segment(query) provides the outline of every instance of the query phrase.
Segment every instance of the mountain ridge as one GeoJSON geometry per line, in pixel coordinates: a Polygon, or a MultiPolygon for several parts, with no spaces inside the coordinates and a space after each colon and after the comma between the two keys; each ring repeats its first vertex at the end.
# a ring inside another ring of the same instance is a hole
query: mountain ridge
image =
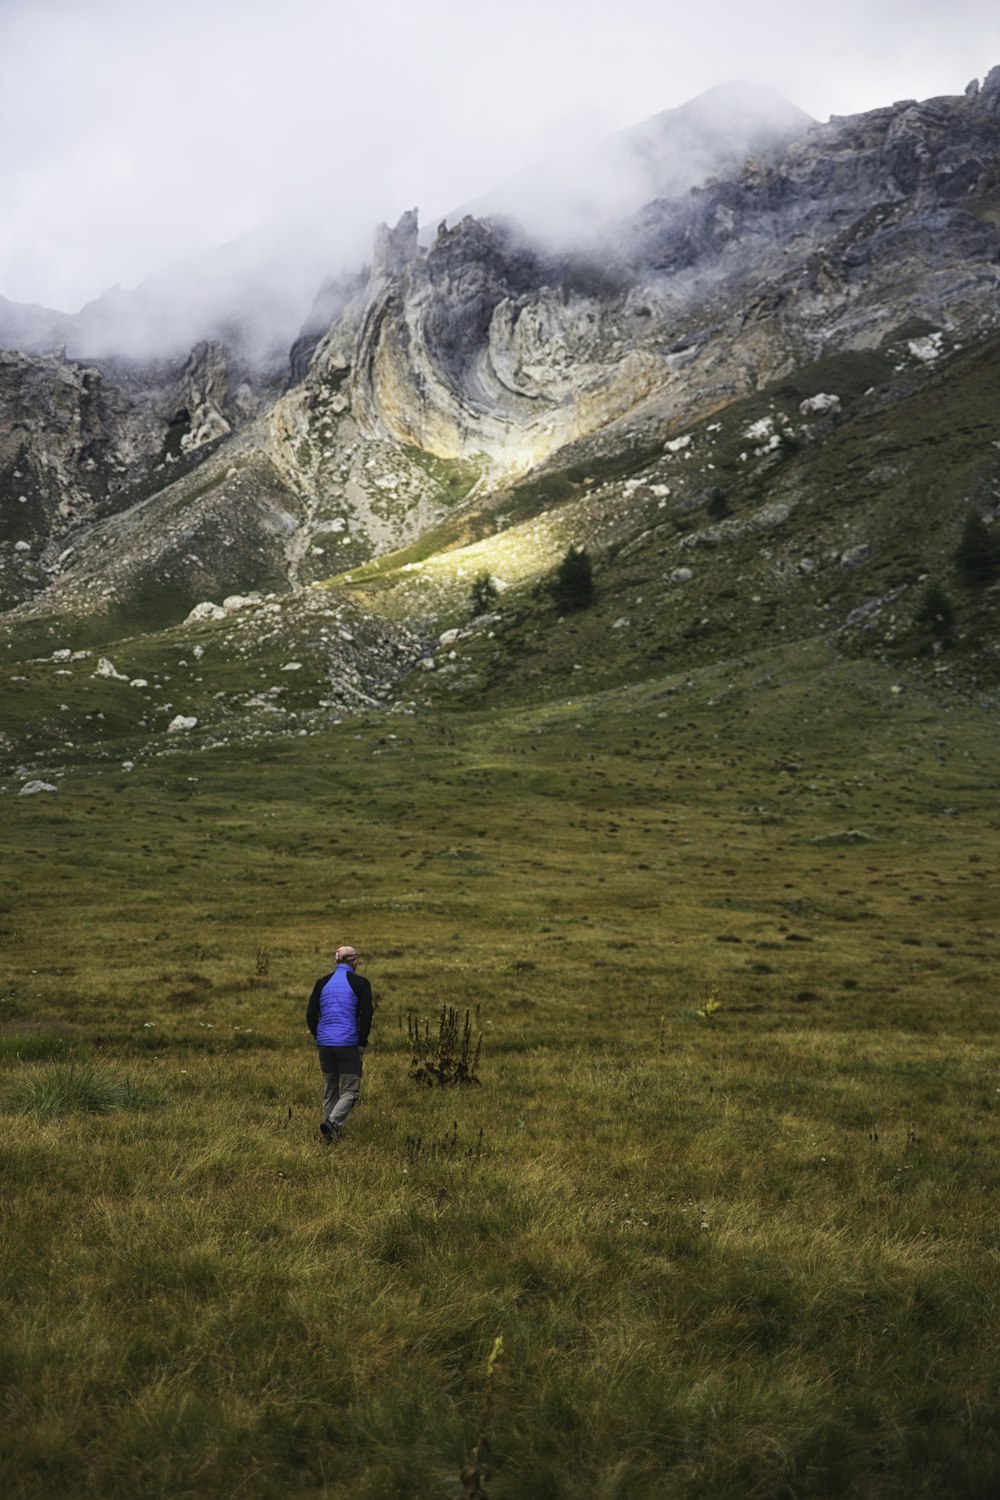
{"type": "Polygon", "coordinates": [[[450,228],[468,215],[478,218],[502,215],[517,218],[530,238],[554,249],[572,247],[593,238],[609,224],[632,213],[656,197],[675,197],[713,177],[734,175],[749,157],[768,162],[817,123],[769,86],[734,79],[709,89],[691,100],[589,143],[574,143],[444,216],[450,228]]]}
{"type": "MultiPolygon", "coordinates": [[[[613,617],[601,606],[585,654],[592,667],[601,651],[625,674],[653,671],[658,650],[697,666],[750,630],[829,638],[841,649],[903,654],[987,687],[997,674],[996,591],[962,594],[962,629],[951,642],[929,638],[917,619],[929,584],[962,590],[951,563],[964,518],[996,524],[1000,481],[989,415],[1000,314],[1000,68],[978,89],[921,103],[909,101],[813,128],[770,165],[750,161],[736,177],[647,205],[603,240],[601,254],[552,255],[509,220],[466,218],[421,247],[415,210],[379,233],[368,272],[327,286],[284,391],[251,384],[217,344],[144,384],[139,370],[121,421],[101,370],[22,355],[18,379],[65,390],[62,450],[45,445],[26,485],[29,417],[19,418],[23,448],[2,453],[7,541],[0,555],[12,642],[49,631],[80,643],[180,628],[228,639],[226,597],[257,597],[245,619],[274,608],[288,615],[288,650],[330,593],[359,629],[363,616],[397,621],[410,645],[357,658],[353,673],[391,684],[387,701],[483,699],[533,651],[552,662],[540,675],[552,691],[565,662],[539,591],[569,545],[591,548],[605,588],[629,600],[636,576],[644,602],[613,617]],[[450,674],[435,657],[440,634],[463,629],[470,578],[481,570],[498,579],[507,642],[520,641],[514,656],[476,645],[474,668],[450,674]],[[877,452],[881,489],[873,488],[858,457],[840,474],[838,454],[877,452]],[[53,519],[51,480],[71,514],[53,519]],[[936,491],[926,480],[925,458],[940,460],[936,491]],[[203,603],[217,614],[182,624],[203,603]]],[[[315,649],[331,662],[339,649],[332,637],[315,649]]]]}

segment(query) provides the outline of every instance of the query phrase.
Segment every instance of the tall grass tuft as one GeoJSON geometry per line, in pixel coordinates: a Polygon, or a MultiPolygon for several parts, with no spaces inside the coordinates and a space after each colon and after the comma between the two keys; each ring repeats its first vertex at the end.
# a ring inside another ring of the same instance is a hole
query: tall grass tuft
{"type": "Polygon", "coordinates": [[[411,1052],[409,1076],[412,1080],[432,1087],[453,1084],[480,1084],[477,1074],[483,1038],[481,1032],[473,1050],[471,1012],[467,1009],[462,1023],[454,1007],[442,1006],[436,1036],[432,1036],[429,1022],[425,1020],[422,1031],[420,1020],[411,1013],[408,1017],[408,1036],[411,1052]]]}
{"type": "Polygon", "coordinates": [[[51,1118],[78,1112],[105,1114],[118,1110],[143,1108],[151,1102],[150,1096],[128,1079],[117,1078],[87,1063],[72,1061],[63,1065],[58,1064],[44,1072],[16,1079],[9,1090],[8,1101],[11,1108],[19,1112],[33,1114],[41,1118],[51,1118]]]}

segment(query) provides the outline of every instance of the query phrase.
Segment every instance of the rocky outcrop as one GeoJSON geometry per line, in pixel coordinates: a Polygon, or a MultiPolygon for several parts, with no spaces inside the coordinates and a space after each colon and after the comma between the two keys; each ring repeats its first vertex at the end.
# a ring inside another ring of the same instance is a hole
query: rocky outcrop
{"type": "Polygon", "coordinates": [[[592,261],[544,258],[510,221],[465,219],[453,229],[443,224],[429,250],[369,297],[349,356],[351,406],[364,433],[415,446],[446,461],[485,456],[497,472],[522,472],[565,443],[631,409],[669,372],[661,357],[635,340],[626,284],[609,277],[592,261]]]}
{"type": "Polygon", "coordinates": [[[199,601],[249,591],[258,585],[279,588],[287,587],[289,545],[303,523],[303,503],[271,462],[261,455],[244,453],[234,463],[217,456],[119,514],[98,521],[71,538],[72,556],[53,568],[44,599],[46,610],[106,617],[116,629],[160,626],[182,621],[199,601]]]}
{"type": "Polygon", "coordinates": [[[185,365],[181,378],[182,406],[179,413],[179,422],[187,427],[180,439],[181,452],[190,453],[228,434],[233,429],[223,413],[229,399],[229,372],[225,349],[219,343],[201,343],[194,348],[185,365]]]}
{"type": "MultiPolygon", "coordinates": [[[[367,296],[370,273],[366,270],[347,275],[327,278],[314,299],[308,316],[290,349],[288,385],[294,387],[306,379],[319,344],[332,330],[349,327],[355,329],[367,296]],[[348,308],[358,308],[357,317],[351,318],[348,308]]],[[[350,348],[339,360],[340,350],[329,351],[323,364],[346,370],[350,359],[350,348]]],[[[353,331],[349,340],[353,344],[353,331]]]]}
{"type": "Polygon", "coordinates": [[[1000,117],[1000,66],[996,66],[989,72],[981,88],[977,88],[972,98],[977,101],[981,108],[1000,117]]]}
{"type": "Polygon", "coordinates": [[[254,387],[246,370],[234,369],[222,344],[199,344],[184,363],[137,364],[120,360],[86,364],[67,358],[63,350],[42,356],[0,351],[0,606],[8,607],[32,596],[63,568],[80,531],[156,492],[187,472],[260,409],[267,385],[254,387]]]}
{"type": "Polygon", "coordinates": [[[8,605],[28,596],[44,584],[54,558],[51,547],[78,526],[94,518],[152,455],[148,426],[119,389],[108,383],[96,368],[80,365],[59,354],[36,356],[0,352],[0,594],[8,605]]]}
{"type": "Polygon", "coordinates": [[[404,213],[393,229],[382,223],[375,232],[371,269],[371,281],[376,288],[382,283],[403,274],[419,256],[419,211],[415,208],[404,213]]]}
{"type": "MultiPolygon", "coordinates": [[[[763,153],[730,177],[647,205],[586,254],[542,250],[509,219],[467,217],[421,249],[415,210],[378,232],[369,271],[324,284],[292,353],[291,380],[276,401],[217,341],[200,343],[183,365],[76,364],[60,356],[6,356],[0,367],[0,476],[7,541],[0,544],[0,580],[13,603],[48,585],[52,598],[104,609],[120,594],[182,614],[199,600],[255,587],[296,587],[412,542],[464,502],[515,478],[562,467],[587,477],[594,462],[666,443],[738,400],[834,356],[902,347],[931,370],[942,349],[976,337],[1000,324],[1000,70],[959,96],[899,104],[801,132],[781,154],[763,153]]],[[[806,385],[797,403],[838,388],[806,385]]]]}
{"type": "Polygon", "coordinates": [[[452,229],[444,225],[424,256],[414,254],[409,222],[396,230],[408,253],[383,261],[360,321],[331,332],[343,369],[349,361],[352,406],[363,430],[452,459],[485,453],[501,471],[521,473],[571,444],[630,442],[636,435],[694,419],[713,403],[745,393],[825,351],[872,347],[895,325],[914,318],[963,336],[994,325],[1000,233],[1000,118],[995,110],[1000,85],[996,69],[974,95],[901,104],[813,129],[770,167],[750,162],[737,178],[652,204],[605,243],[603,262],[547,256],[528,245],[508,221],[467,219],[452,229]],[[343,345],[347,331],[355,338],[350,355],[343,345]]]}
{"type": "Polygon", "coordinates": [[[364,273],[353,277],[341,277],[325,283],[313,307],[310,317],[292,351],[292,382],[303,378],[311,367],[315,383],[345,374],[357,361],[357,343],[361,329],[386,290],[405,274],[420,255],[418,211],[414,209],[403,214],[394,228],[382,223],[375,231],[371,264],[364,273]],[[307,350],[312,351],[308,367],[303,357],[307,350]]]}

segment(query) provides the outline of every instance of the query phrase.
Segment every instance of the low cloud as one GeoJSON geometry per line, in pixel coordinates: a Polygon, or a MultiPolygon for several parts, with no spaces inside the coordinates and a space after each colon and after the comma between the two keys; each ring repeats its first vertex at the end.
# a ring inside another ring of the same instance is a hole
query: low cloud
{"type": "MultiPolygon", "coordinates": [[[[111,286],[146,287],[129,314],[136,347],[188,339],[204,296],[227,309],[250,297],[273,302],[275,329],[305,315],[320,279],[364,257],[374,224],[418,201],[429,218],[489,198],[496,185],[520,181],[526,218],[558,207],[561,230],[572,221],[572,201],[621,197],[624,210],[642,187],[593,141],[679,105],[731,77],[753,78],[817,118],[961,88],[1000,59],[1000,18],[993,0],[954,0],[943,25],[937,0],[851,0],[807,19],[793,0],[764,0],[756,8],[725,0],[708,10],[664,8],[661,0],[549,0],[510,0],[497,12],[451,0],[286,0],[278,9],[266,0],[180,0],[156,9],[121,0],[7,0],[0,13],[0,296],[73,313],[111,286]],[[557,161],[537,173],[564,121],[557,161]],[[160,327],[162,307],[175,309],[160,327]]],[[[96,341],[116,302],[107,298],[86,316],[96,341]]]]}

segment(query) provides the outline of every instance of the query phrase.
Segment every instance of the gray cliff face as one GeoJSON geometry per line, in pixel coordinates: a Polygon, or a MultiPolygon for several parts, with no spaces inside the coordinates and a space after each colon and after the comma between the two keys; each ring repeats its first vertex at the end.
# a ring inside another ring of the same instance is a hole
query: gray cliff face
{"type": "Polygon", "coordinates": [[[999,233],[996,220],[1000,193],[1000,88],[996,69],[976,95],[902,104],[814,129],[768,168],[749,163],[737,179],[652,204],[605,242],[603,264],[539,255],[505,222],[464,220],[382,283],[366,307],[351,361],[351,399],[362,428],[452,459],[485,453],[501,471],[522,472],[567,445],[614,432],[625,442],[632,417],[664,423],[689,420],[706,404],[746,392],[828,348],[869,348],[895,323],[917,317],[965,337],[995,325],[999,233]]]}
{"type": "Polygon", "coordinates": [[[122,361],[81,364],[59,352],[42,356],[0,351],[0,599],[7,608],[46,587],[75,553],[78,534],[102,519],[165,487],[175,476],[186,473],[220,442],[259,411],[263,396],[231,365],[221,344],[200,344],[184,363],[138,364],[122,361]]]}
{"type": "Polygon", "coordinates": [[[413,444],[440,457],[466,456],[479,451],[495,454],[504,448],[515,409],[528,397],[504,379],[491,360],[493,318],[498,309],[538,286],[541,271],[535,253],[522,243],[514,227],[501,221],[480,221],[469,218],[452,230],[443,225],[427,256],[413,257],[402,272],[383,280],[363,315],[351,361],[351,396],[356,417],[364,429],[413,444]]]}
{"type": "Polygon", "coordinates": [[[229,369],[224,348],[218,343],[201,343],[194,349],[185,364],[181,377],[182,410],[188,413],[188,430],[180,437],[181,452],[190,453],[230,433],[232,428],[223,411],[229,405],[230,389],[229,369]]]}
{"type": "Polygon", "coordinates": [[[347,317],[347,309],[354,305],[364,305],[369,272],[363,271],[348,275],[328,278],[324,281],[314,299],[308,315],[291,346],[289,353],[288,385],[299,385],[306,377],[317,348],[325,335],[334,327],[340,327],[347,317]]]}
{"type": "Polygon", "coordinates": [[[0,586],[9,603],[28,595],[45,582],[47,568],[54,560],[49,550],[75,528],[95,518],[152,461],[154,441],[144,402],[133,403],[119,385],[107,381],[96,368],[79,365],[59,355],[38,356],[0,353],[0,586]]]}
{"type": "Polygon", "coordinates": [[[585,251],[555,253],[532,243],[511,219],[467,217],[420,248],[416,211],[378,232],[368,272],[324,283],[293,349],[280,393],[215,341],[200,343],[184,362],[78,364],[61,356],[0,355],[0,585],[7,606],[36,598],[38,608],[108,609],[129,598],[154,602],[157,618],[179,618],[194,601],[263,586],[286,589],[340,572],[412,542],[473,496],[483,497],[511,480],[671,441],[688,426],[820,359],[890,347],[904,328],[919,327],[954,344],[985,336],[1000,323],[1000,68],[960,96],[900,104],[812,128],[721,180],[647,204],[585,251]]]}

